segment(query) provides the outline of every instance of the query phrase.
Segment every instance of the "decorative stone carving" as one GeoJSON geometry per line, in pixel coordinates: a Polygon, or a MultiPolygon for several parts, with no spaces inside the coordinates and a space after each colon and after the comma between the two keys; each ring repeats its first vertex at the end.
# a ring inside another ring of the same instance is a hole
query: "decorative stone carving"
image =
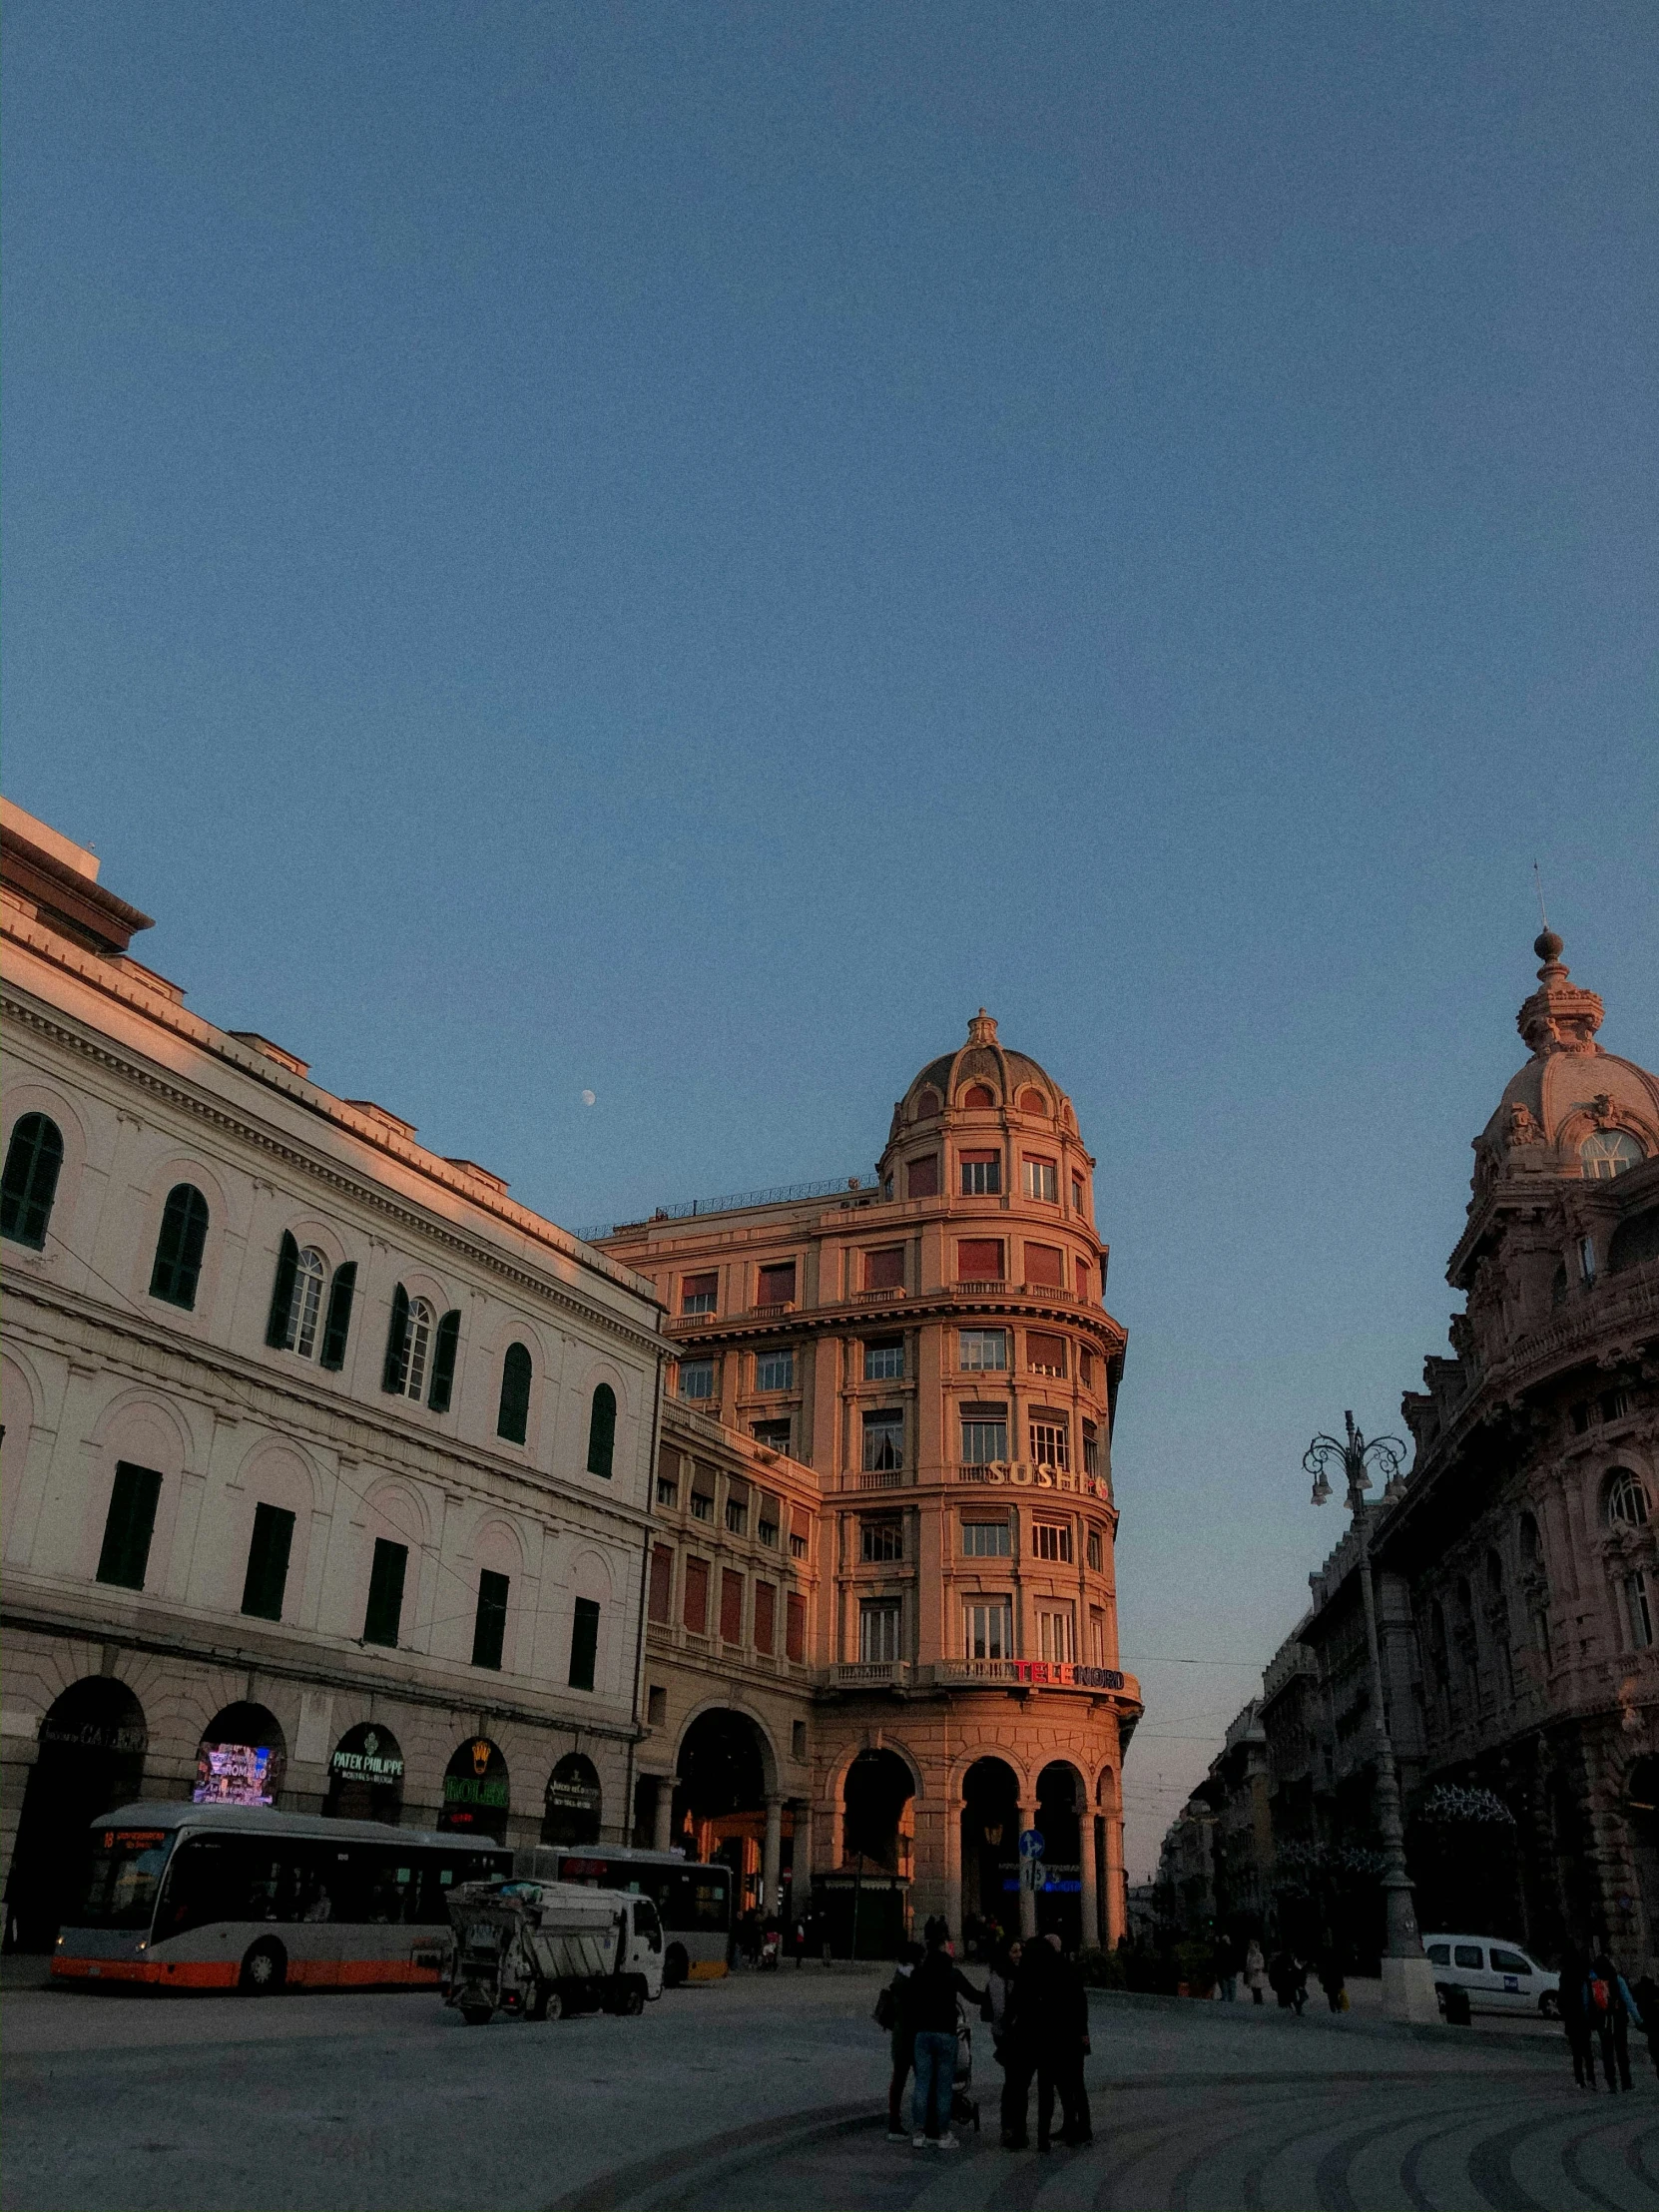
{"type": "Polygon", "coordinates": [[[1507,1123],[1503,1140],[1506,1148],[1543,1142],[1543,1130],[1529,1107],[1523,1101],[1515,1101],[1509,1106],[1507,1123]]]}

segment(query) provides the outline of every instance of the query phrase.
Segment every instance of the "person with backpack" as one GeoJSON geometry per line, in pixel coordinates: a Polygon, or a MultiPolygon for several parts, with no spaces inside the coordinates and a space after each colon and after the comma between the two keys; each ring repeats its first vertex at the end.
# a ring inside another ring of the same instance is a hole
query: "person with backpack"
{"type": "Polygon", "coordinates": [[[1594,2092],[1597,2087],[1591,2024],[1586,2010],[1585,1993],[1590,1971],[1590,1962],[1586,1952],[1570,1945],[1563,1953],[1558,1978],[1558,1993],[1560,2016],[1572,2061],[1575,2084],[1594,2092]]]}
{"type": "Polygon", "coordinates": [[[1610,2094],[1633,2088],[1629,2059],[1628,2036],[1630,2024],[1642,2029],[1642,2016],[1630,1990],[1605,1950],[1595,1956],[1583,1988],[1586,2017],[1599,2036],[1603,2069],[1610,2094]]]}
{"type": "Polygon", "coordinates": [[[888,2096],[888,2141],[903,2141],[907,2139],[902,2122],[902,2102],[904,2086],[913,2066],[914,2029],[909,2017],[908,1983],[923,1954],[921,1946],[911,1941],[902,1946],[893,1976],[878,1994],[873,2016],[876,2024],[890,2032],[891,2073],[888,2096]]]}
{"type": "Polygon", "coordinates": [[[957,2051],[957,1999],[964,1996],[977,2008],[984,2002],[985,1990],[973,1986],[959,1970],[949,1948],[947,1928],[942,1919],[928,1922],[926,1950],[907,1980],[903,2010],[913,2031],[912,2145],[954,2152],[959,2146],[949,2124],[957,2051]]]}

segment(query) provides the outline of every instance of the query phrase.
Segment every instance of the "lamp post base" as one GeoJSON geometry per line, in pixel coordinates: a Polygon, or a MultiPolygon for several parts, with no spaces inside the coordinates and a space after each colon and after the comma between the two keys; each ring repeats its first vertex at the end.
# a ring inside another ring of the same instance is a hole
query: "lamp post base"
{"type": "Polygon", "coordinates": [[[1440,2017],[1431,1962],[1421,1953],[1413,1957],[1384,1956],[1382,1961],[1382,1992],[1383,2017],[1416,2024],[1436,2024],[1440,2017]]]}

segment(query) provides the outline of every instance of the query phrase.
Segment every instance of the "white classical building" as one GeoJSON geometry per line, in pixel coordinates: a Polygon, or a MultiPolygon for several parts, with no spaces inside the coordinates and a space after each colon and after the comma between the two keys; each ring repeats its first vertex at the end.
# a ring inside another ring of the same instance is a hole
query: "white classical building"
{"type": "Polygon", "coordinates": [[[74,1897],[87,1821],[121,1797],[240,1793],[517,1841],[619,1839],[631,1831],[643,1607],[663,1343],[651,1285],[510,1199],[505,1183],[468,1161],[434,1156],[393,1113],[319,1089],[302,1061],[256,1034],[216,1029],[126,949],[149,919],[99,885],[96,858],[8,804],[0,815],[0,924],[5,950],[3,1484],[6,1658],[0,1755],[8,1943],[43,1944],[74,1897]]]}

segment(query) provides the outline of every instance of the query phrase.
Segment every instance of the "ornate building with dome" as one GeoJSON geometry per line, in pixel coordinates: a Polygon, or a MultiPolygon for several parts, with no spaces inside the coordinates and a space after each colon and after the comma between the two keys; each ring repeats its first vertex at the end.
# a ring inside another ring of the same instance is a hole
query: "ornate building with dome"
{"type": "Polygon", "coordinates": [[[1628,1969],[1659,1966],[1659,1600],[1654,1535],[1659,1499],[1659,1079],[1598,1044],[1602,1000],[1570,979],[1559,936],[1538,937],[1538,986],[1517,1015],[1529,1053],[1476,1142],[1472,1197],[1447,1273],[1467,1307],[1451,1324],[1452,1358],[1432,1358],[1401,1407],[1417,1444],[1414,1468],[1374,1538],[1380,1567],[1409,1586],[1418,1658],[1418,1766],[1409,1854],[1426,1912],[1465,1913],[1454,1925],[1522,1936],[1542,1950],[1604,1934],[1628,1969]]]}
{"type": "Polygon", "coordinates": [[[1006,1047],[981,1009],[960,1049],[927,1062],[896,1104],[874,1184],[662,1215],[613,1230],[602,1249],[656,1285],[673,1348],[648,1641],[646,1703],[658,1722],[640,1749],[640,1774],[658,1789],[656,1834],[709,1848],[713,1827],[763,1816],[738,1798],[765,1796],[768,1874],[783,1860],[798,1911],[810,1890],[823,1919],[890,1936],[906,1914],[1060,1929],[1073,1939],[1116,1941],[1124,1927],[1121,1763],[1141,1707],[1136,1683],[1119,1669],[1110,1434],[1127,1339],[1104,1305],[1108,1249],[1096,1226],[1094,1169],[1069,1098],[1039,1063],[1006,1047]],[[817,1597],[800,1612],[801,1705],[792,1729],[812,1777],[808,1795],[786,1798],[780,1724],[743,1681],[754,1516],[770,1507],[774,1544],[786,1531],[817,1597]],[[745,1438],[757,1464],[723,1474],[696,1431],[745,1438]],[[1017,1839],[1033,1829],[1042,1837],[1040,1876],[1022,1887],[1017,1839]],[[727,1745],[711,1762],[711,1725],[727,1745]]]}

